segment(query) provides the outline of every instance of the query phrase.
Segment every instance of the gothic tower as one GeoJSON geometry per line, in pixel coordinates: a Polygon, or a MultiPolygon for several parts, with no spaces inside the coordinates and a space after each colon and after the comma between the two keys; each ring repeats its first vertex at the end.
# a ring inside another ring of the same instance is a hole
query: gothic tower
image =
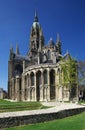
{"type": "Polygon", "coordinates": [[[36,57],[39,51],[41,51],[44,45],[44,38],[41,26],[38,20],[38,17],[36,12],[35,10],[35,14],[34,21],[31,28],[30,39],[30,53],[29,54],[30,58],[32,58],[36,57]]]}

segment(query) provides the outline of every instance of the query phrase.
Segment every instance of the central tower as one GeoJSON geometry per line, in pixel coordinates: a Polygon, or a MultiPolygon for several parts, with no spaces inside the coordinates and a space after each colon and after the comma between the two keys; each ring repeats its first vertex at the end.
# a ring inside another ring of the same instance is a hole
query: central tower
{"type": "Polygon", "coordinates": [[[30,53],[29,54],[30,58],[36,57],[39,51],[41,51],[44,45],[44,38],[41,26],[38,20],[38,17],[36,12],[35,10],[35,14],[34,21],[31,28],[30,39],[30,53]]]}

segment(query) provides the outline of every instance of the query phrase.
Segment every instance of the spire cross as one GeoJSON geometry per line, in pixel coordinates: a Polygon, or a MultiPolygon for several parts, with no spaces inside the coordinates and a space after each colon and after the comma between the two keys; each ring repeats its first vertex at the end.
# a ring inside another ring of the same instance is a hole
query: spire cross
{"type": "Polygon", "coordinates": [[[35,9],[35,15],[34,22],[38,22],[38,20],[37,11],[35,9]]]}

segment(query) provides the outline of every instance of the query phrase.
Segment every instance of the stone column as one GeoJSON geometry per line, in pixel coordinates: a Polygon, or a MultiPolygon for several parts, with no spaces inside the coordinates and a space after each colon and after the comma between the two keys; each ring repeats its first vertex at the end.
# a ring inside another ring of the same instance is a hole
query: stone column
{"type": "Polygon", "coordinates": [[[25,92],[26,94],[26,100],[28,100],[28,93],[29,81],[29,75],[27,74],[26,80],[27,84],[25,92]]]}
{"type": "Polygon", "coordinates": [[[12,98],[12,80],[10,80],[9,85],[9,96],[11,100],[12,98]]]}
{"type": "Polygon", "coordinates": [[[33,100],[37,101],[37,97],[36,90],[37,89],[36,82],[36,71],[34,74],[34,85],[35,89],[34,87],[35,91],[34,89],[35,99],[33,100]]]}
{"type": "Polygon", "coordinates": [[[14,77],[12,80],[12,99],[15,100],[15,88],[14,77]]]}
{"type": "Polygon", "coordinates": [[[41,72],[41,80],[42,82],[40,86],[40,101],[43,101],[43,90],[44,82],[43,73],[43,69],[41,72]]]}
{"type": "Polygon", "coordinates": [[[17,81],[16,83],[17,80],[15,78],[15,100],[17,100],[17,81]]]}
{"type": "Polygon", "coordinates": [[[27,91],[28,83],[28,75],[26,75],[25,78],[25,89],[24,87],[25,93],[25,100],[27,100],[27,95],[28,95],[27,91]]]}
{"type": "Polygon", "coordinates": [[[22,85],[21,94],[21,100],[24,101],[25,99],[25,76],[23,74],[22,79],[22,83],[21,87],[22,85]]]}
{"type": "Polygon", "coordinates": [[[19,76],[16,76],[16,81],[17,93],[17,101],[20,101],[20,95],[19,82],[19,76]]]}
{"type": "Polygon", "coordinates": [[[31,86],[31,82],[30,73],[29,74],[29,85],[27,89],[28,99],[26,100],[30,101],[31,100],[30,97],[31,86]]]}
{"type": "Polygon", "coordinates": [[[45,94],[47,95],[46,98],[47,96],[46,100],[49,101],[50,101],[50,70],[49,68],[47,73],[48,79],[48,87],[45,89],[47,89],[47,93],[45,94]]]}
{"type": "Polygon", "coordinates": [[[55,69],[55,92],[56,100],[58,101],[59,89],[59,76],[57,72],[57,69],[55,69]]]}
{"type": "Polygon", "coordinates": [[[12,100],[14,100],[14,89],[13,82],[13,78],[12,78],[11,82],[12,88],[11,86],[12,92],[11,90],[12,96],[12,100]]]}
{"type": "Polygon", "coordinates": [[[8,81],[8,98],[11,99],[11,81],[12,80],[8,81]]]}
{"type": "Polygon", "coordinates": [[[62,93],[63,89],[62,86],[59,86],[59,101],[62,101],[62,93]]]}
{"type": "Polygon", "coordinates": [[[25,61],[23,61],[23,74],[25,70],[25,61]]]}
{"type": "Polygon", "coordinates": [[[44,88],[44,101],[47,101],[47,89],[45,85],[44,88]]]}

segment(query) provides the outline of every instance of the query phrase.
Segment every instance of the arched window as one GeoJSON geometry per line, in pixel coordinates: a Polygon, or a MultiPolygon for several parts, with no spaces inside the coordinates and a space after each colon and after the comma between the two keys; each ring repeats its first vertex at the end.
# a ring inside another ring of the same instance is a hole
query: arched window
{"type": "Polygon", "coordinates": [[[29,85],[29,75],[28,73],[27,77],[28,87],[29,85]]]}
{"type": "Polygon", "coordinates": [[[56,71],[52,70],[50,72],[50,84],[53,85],[55,84],[55,72],[56,71]]]}
{"type": "Polygon", "coordinates": [[[42,84],[41,75],[41,71],[38,71],[36,75],[37,75],[37,81],[38,85],[41,85],[42,84]]]}
{"type": "Polygon", "coordinates": [[[30,76],[31,76],[31,86],[34,86],[34,73],[32,72],[30,76]]]}
{"type": "Polygon", "coordinates": [[[47,84],[48,80],[47,82],[47,71],[46,69],[43,73],[44,79],[44,84],[47,84]]]}

